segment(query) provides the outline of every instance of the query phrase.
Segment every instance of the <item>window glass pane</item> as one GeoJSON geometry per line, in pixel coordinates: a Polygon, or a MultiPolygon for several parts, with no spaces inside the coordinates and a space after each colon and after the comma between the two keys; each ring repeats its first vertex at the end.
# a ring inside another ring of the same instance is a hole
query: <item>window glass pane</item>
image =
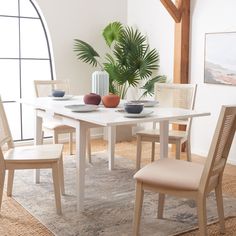
{"type": "MultiPolygon", "coordinates": [[[[51,71],[47,41],[43,26],[38,14],[34,6],[30,0],[0,0],[0,82],[0,95],[3,101],[15,101],[21,97],[35,97],[34,91],[33,80],[39,80],[43,79],[48,80],[52,79],[51,75],[51,71]],[[18,18],[19,15],[26,18],[18,18]]],[[[25,106],[15,102],[5,102],[4,104],[13,138],[15,140],[17,140],[33,138],[34,128],[34,112],[30,106],[25,106]]]]}
{"type": "Polygon", "coordinates": [[[13,140],[20,140],[21,138],[21,130],[20,113],[20,104],[16,103],[4,103],[4,106],[8,121],[10,129],[12,134],[13,140]]]}
{"type": "Polygon", "coordinates": [[[11,59],[6,60],[2,59],[0,59],[0,94],[2,98],[3,101],[14,101],[20,97],[20,88],[19,69],[19,60],[11,59]]]}
{"type": "Polygon", "coordinates": [[[20,19],[21,25],[21,54],[22,58],[49,58],[48,51],[48,49],[46,39],[42,25],[40,20],[38,19],[20,19]]]}
{"type": "Polygon", "coordinates": [[[17,18],[1,17],[0,18],[0,58],[6,57],[9,58],[19,58],[19,37],[18,20],[17,18]]]}
{"type": "Polygon", "coordinates": [[[22,105],[22,123],[23,139],[30,139],[34,137],[34,127],[35,115],[34,111],[32,107],[26,105],[22,105]]]}
{"type": "Polygon", "coordinates": [[[28,0],[21,0],[20,3],[20,16],[27,17],[34,17],[39,18],[39,17],[34,7],[30,1],[28,0]]]}
{"type": "Polygon", "coordinates": [[[21,70],[22,74],[21,78],[22,84],[21,82],[22,90],[22,97],[35,97],[35,94],[33,85],[33,81],[36,80],[50,80],[51,78],[50,69],[50,65],[49,60],[22,60],[21,65],[21,70]]]}
{"type": "Polygon", "coordinates": [[[0,0],[0,15],[19,16],[18,15],[18,0],[0,0]]]}

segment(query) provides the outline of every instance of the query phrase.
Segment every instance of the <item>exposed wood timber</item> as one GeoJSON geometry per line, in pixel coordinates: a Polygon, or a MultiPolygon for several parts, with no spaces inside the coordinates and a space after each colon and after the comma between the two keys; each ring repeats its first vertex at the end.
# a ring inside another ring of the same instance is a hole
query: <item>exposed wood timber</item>
{"type": "Polygon", "coordinates": [[[171,0],[160,0],[165,7],[166,9],[175,21],[176,22],[180,22],[181,18],[181,12],[179,10],[171,0]]]}
{"type": "MultiPolygon", "coordinates": [[[[175,26],[174,47],[174,64],[173,83],[188,83],[189,81],[189,43],[190,21],[190,0],[175,0],[175,4],[170,0],[160,0],[175,22],[175,26]]],[[[181,130],[185,130],[187,126],[181,125],[172,127],[175,129],[181,130]]],[[[185,148],[185,146],[182,146],[182,152],[185,148]]]]}
{"type": "Polygon", "coordinates": [[[188,83],[189,69],[189,45],[190,11],[190,0],[175,0],[175,4],[170,0],[160,0],[166,9],[175,21],[175,27],[174,50],[174,77],[173,81],[176,83],[188,83]]]}

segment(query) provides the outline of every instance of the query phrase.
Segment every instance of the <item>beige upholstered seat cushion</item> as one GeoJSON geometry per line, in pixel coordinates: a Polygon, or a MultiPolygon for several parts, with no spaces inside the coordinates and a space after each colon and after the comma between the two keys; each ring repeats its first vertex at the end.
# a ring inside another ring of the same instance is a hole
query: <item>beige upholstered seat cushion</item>
{"type": "Polygon", "coordinates": [[[137,180],[156,187],[172,189],[173,190],[184,190],[188,191],[193,190],[197,190],[198,188],[203,169],[204,166],[198,163],[188,162],[180,160],[175,160],[166,158],[151,163],[147,165],[136,173],[133,177],[137,180]]]}

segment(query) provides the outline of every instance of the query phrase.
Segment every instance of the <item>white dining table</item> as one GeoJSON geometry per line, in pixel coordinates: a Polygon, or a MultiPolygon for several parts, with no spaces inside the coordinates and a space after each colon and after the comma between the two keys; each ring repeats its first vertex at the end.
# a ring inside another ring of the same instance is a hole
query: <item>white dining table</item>
{"type": "MultiPolygon", "coordinates": [[[[159,122],[160,130],[160,158],[168,157],[168,142],[169,122],[174,120],[185,119],[192,117],[209,116],[210,112],[205,112],[175,108],[162,108],[157,106],[153,107],[145,107],[145,111],[152,111],[152,113],[146,117],[132,118],[128,118],[124,116],[124,112],[119,112],[123,107],[121,103],[118,108],[106,108],[102,105],[99,105],[98,109],[90,112],[74,112],[64,106],[71,105],[76,105],[83,104],[83,96],[75,96],[67,100],[55,100],[50,97],[45,97],[26,99],[20,99],[20,103],[30,105],[35,109],[35,144],[37,145],[42,143],[41,136],[43,119],[48,118],[52,118],[62,124],[71,126],[76,129],[76,152],[77,166],[76,164],[77,172],[76,180],[77,198],[77,208],[80,212],[84,209],[85,187],[86,154],[86,133],[90,128],[99,127],[108,127],[108,167],[111,171],[114,167],[114,162],[116,127],[120,125],[129,125],[147,122],[159,122]]],[[[39,180],[39,175],[37,177],[39,180]]]]}

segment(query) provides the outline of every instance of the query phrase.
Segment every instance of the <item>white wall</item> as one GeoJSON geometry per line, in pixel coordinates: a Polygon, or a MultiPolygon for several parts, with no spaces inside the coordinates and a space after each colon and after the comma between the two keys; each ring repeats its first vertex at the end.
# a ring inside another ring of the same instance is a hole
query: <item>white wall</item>
{"type": "MultiPolygon", "coordinates": [[[[204,84],[204,39],[205,33],[213,32],[236,31],[236,17],[235,13],[236,5],[236,0],[191,0],[191,12],[192,16],[191,23],[190,74],[190,79],[191,83],[198,83],[198,88],[196,102],[196,109],[211,112],[211,116],[202,118],[197,118],[193,121],[192,134],[192,152],[196,154],[207,155],[219,113],[222,104],[236,104],[236,87],[230,86],[204,84]]],[[[174,26],[174,22],[160,2],[155,0],[128,0],[128,24],[135,24],[144,32],[148,35],[152,47],[156,47],[159,51],[160,55],[160,73],[166,74],[170,80],[172,80],[173,70],[173,48],[174,26]]],[[[229,158],[230,161],[236,163],[236,140],[235,138],[229,158]]]]}
{"type": "Polygon", "coordinates": [[[132,26],[137,26],[141,32],[147,36],[151,48],[156,48],[160,55],[160,65],[159,74],[165,74],[169,80],[172,80],[173,57],[174,45],[173,33],[174,31],[174,22],[165,10],[160,1],[154,0],[128,0],[128,24],[132,26]]]}
{"type": "Polygon", "coordinates": [[[106,47],[101,35],[102,29],[109,23],[113,21],[118,21],[126,23],[127,19],[127,0],[101,0],[97,1],[91,0],[72,0],[68,1],[64,0],[52,0],[48,1],[40,0],[36,0],[43,14],[48,26],[51,37],[52,44],[55,63],[56,79],[66,79],[70,80],[72,93],[75,94],[84,94],[91,91],[91,75],[95,68],[77,60],[73,49],[74,39],[78,38],[90,43],[99,53],[103,54],[106,47]]]}
{"type": "MultiPolygon", "coordinates": [[[[37,0],[47,21],[52,40],[54,53],[56,74],[58,78],[65,78],[70,79],[73,92],[79,94],[83,94],[91,91],[91,74],[94,70],[88,65],[77,60],[73,51],[73,38],[79,38],[92,44],[99,52],[104,53],[105,45],[101,36],[101,32],[104,27],[109,22],[117,20],[130,25],[136,25],[143,33],[147,34],[151,47],[156,47],[160,54],[160,73],[167,75],[168,79],[172,81],[173,70],[174,22],[160,2],[156,0],[102,0],[98,1],[90,0],[74,0],[68,1],[62,0],[58,1],[54,0],[49,1],[37,0]]],[[[197,93],[196,106],[197,109],[211,112],[211,116],[203,118],[196,118],[193,123],[192,136],[192,151],[197,154],[206,155],[208,151],[219,112],[222,104],[236,104],[236,87],[216,85],[204,84],[204,39],[205,33],[213,32],[236,31],[236,15],[234,14],[236,7],[236,0],[191,0],[191,8],[192,19],[191,23],[190,76],[190,82],[199,84],[197,93]]],[[[235,139],[230,155],[230,161],[236,162],[236,141],[235,139]]]]}
{"type": "MultiPolygon", "coordinates": [[[[211,116],[208,118],[199,118],[194,120],[192,132],[192,151],[195,153],[206,155],[208,150],[220,110],[221,105],[226,104],[236,104],[236,86],[215,85],[203,83],[204,77],[204,43],[205,33],[218,32],[227,32],[236,31],[236,17],[235,13],[236,5],[236,0],[230,0],[226,1],[222,0],[191,0],[192,7],[191,12],[192,12],[191,35],[191,55],[190,74],[191,82],[199,84],[196,101],[196,109],[206,110],[211,112],[211,116]]],[[[235,138],[229,158],[230,161],[236,163],[236,140],[235,138]]]]}

